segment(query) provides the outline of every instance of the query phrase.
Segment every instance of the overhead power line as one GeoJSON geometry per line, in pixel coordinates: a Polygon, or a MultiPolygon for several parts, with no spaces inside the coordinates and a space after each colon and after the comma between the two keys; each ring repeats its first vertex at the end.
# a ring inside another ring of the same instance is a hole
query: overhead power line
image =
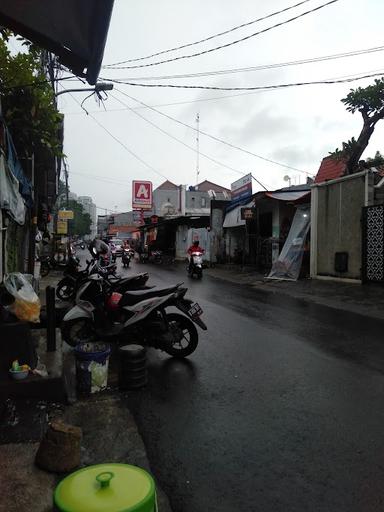
{"type": "Polygon", "coordinates": [[[353,77],[344,79],[324,80],[301,82],[281,84],[261,86],[241,87],[226,87],[214,86],[192,85],[161,84],[151,84],[128,82],[124,82],[117,80],[108,80],[108,81],[122,85],[126,85],[138,87],[157,88],[193,89],[208,90],[237,91],[261,91],[294,87],[310,85],[326,85],[351,82],[383,75],[383,71],[378,73],[370,74],[357,77],[353,77]]]}
{"type": "Polygon", "coordinates": [[[199,56],[223,49],[245,41],[269,31],[280,26],[282,26],[296,20],[309,14],[317,11],[327,6],[335,3],[340,0],[330,0],[330,1],[310,10],[291,18],[244,37],[216,47],[189,55],[184,55],[152,63],[120,67],[122,66],[109,66],[108,69],[134,69],[155,66],[162,64],[180,60],[199,56]]]}
{"type": "MultiPolygon", "coordinates": [[[[199,129],[199,133],[232,148],[248,154],[257,158],[282,167],[288,169],[294,170],[309,175],[314,174],[273,160],[254,153],[250,151],[235,145],[199,129]]],[[[179,120],[154,108],[120,90],[121,89],[116,89],[119,93],[144,106],[164,117],[192,130],[197,131],[195,127],[179,120]]]]}
{"type": "Polygon", "coordinates": [[[132,184],[128,182],[124,182],[114,178],[110,178],[102,177],[97,175],[86,173],[76,172],[71,170],[71,174],[87,177],[91,178],[97,181],[103,181],[101,182],[117,185],[126,187],[130,189],[131,189],[132,184]]]}
{"type": "Polygon", "coordinates": [[[142,80],[147,81],[173,79],[190,78],[197,78],[223,75],[241,73],[251,72],[274,69],[284,67],[294,66],[321,62],[357,56],[384,51],[384,46],[379,46],[366,49],[363,49],[329,55],[297,60],[278,63],[274,63],[256,66],[231,69],[208,71],[207,72],[164,75],[142,77],[114,78],[108,78],[112,80],[129,81],[137,81],[142,80]]]}
{"type": "Polygon", "coordinates": [[[197,41],[190,43],[185,44],[165,50],[160,51],[144,57],[130,59],[107,65],[103,66],[103,67],[107,68],[111,66],[115,66],[127,63],[140,61],[152,58],[163,54],[182,49],[202,43],[227,34],[237,30],[256,23],[267,19],[285,12],[308,2],[312,0],[304,0],[300,2],[276,12],[270,14],[260,18],[242,24],[234,27],[225,31],[218,33],[197,41]]]}
{"type": "MultiPolygon", "coordinates": [[[[223,99],[252,95],[263,92],[264,91],[253,91],[236,94],[232,94],[219,96],[215,96],[210,98],[203,98],[192,100],[187,100],[178,102],[164,103],[160,104],[152,105],[152,107],[162,108],[170,106],[174,106],[190,104],[204,102],[213,101],[217,101],[223,99]]],[[[119,112],[127,110],[127,108],[117,108],[116,109],[96,110],[87,112],[91,113],[115,112],[119,112]]],[[[65,115],[81,115],[84,113],[76,110],[76,112],[64,112],[65,115]]],[[[137,107],[137,109],[145,109],[150,107],[137,107]]],[[[127,85],[123,83],[119,85],[127,85]]]]}
{"type": "MultiPolygon", "coordinates": [[[[39,81],[36,81],[18,85],[8,86],[4,83],[0,84],[0,91],[5,91],[17,89],[20,89],[28,87],[37,87],[48,84],[51,85],[51,81],[47,80],[43,80],[39,81]]],[[[57,82],[67,80],[72,81],[73,76],[68,76],[70,77],[56,78],[53,80],[57,82]]],[[[9,80],[8,83],[10,82],[9,80]]]]}
{"type": "MultiPolygon", "coordinates": [[[[110,94],[114,99],[126,107],[126,109],[130,111],[169,137],[178,142],[189,149],[195,153],[198,153],[196,148],[185,143],[185,142],[174,136],[151,121],[142,115],[134,109],[130,107],[125,103],[114,95],[110,94]]],[[[250,173],[241,171],[219,161],[205,154],[199,150],[199,155],[211,161],[217,165],[228,169],[243,176],[250,173]]],[[[266,190],[268,190],[267,187],[256,178],[254,178],[260,185],[260,186],[266,190]]]]}
{"type": "Polygon", "coordinates": [[[102,210],[107,212],[114,213],[118,213],[114,211],[114,210],[106,208],[101,207],[96,205],[96,209],[102,210]]]}
{"type": "MultiPolygon", "coordinates": [[[[101,128],[120,145],[132,156],[139,161],[146,167],[166,180],[169,179],[145,161],[135,153],[124,143],[116,137],[101,123],[91,114],[88,113],[89,117],[91,117],[97,125],[101,128]]],[[[76,103],[81,107],[80,102],[70,93],[69,93],[76,103]]],[[[63,90],[65,88],[62,86],[63,90]]]]}

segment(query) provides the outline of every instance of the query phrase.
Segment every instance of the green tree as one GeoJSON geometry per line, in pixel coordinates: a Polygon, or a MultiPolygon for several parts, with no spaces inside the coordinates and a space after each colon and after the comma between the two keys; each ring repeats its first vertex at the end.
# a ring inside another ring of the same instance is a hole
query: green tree
{"type": "Polygon", "coordinates": [[[357,111],[362,115],[363,121],[363,127],[357,139],[348,142],[342,151],[347,160],[347,173],[350,174],[354,172],[358,166],[361,156],[368,145],[371,136],[378,121],[384,118],[384,78],[374,80],[374,84],[362,88],[352,89],[348,95],[341,100],[345,105],[347,110],[353,114],[357,111]]]}
{"type": "Polygon", "coordinates": [[[82,237],[91,233],[91,218],[89,214],[84,211],[83,207],[80,203],[75,200],[69,200],[68,209],[74,211],[74,219],[69,221],[68,220],[68,224],[69,234],[82,237]]]}
{"type": "Polygon", "coordinates": [[[9,31],[2,31],[0,35],[0,91],[3,116],[7,125],[10,130],[19,155],[28,156],[42,148],[48,149],[56,156],[61,156],[62,151],[59,133],[63,118],[56,108],[54,91],[52,85],[47,79],[43,63],[45,52],[22,37],[17,37],[24,47],[25,51],[12,55],[8,46],[8,40],[11,34],[9,31]]]}
{"type": "Polygon", "coordinates": [[[60,204],[63,205],[65,204],[66,192],[66,185],[64,181],[60,179],[58,185],[58,194],[57,199],[60,204]]]}
{"type": "Polygon", "coordinates": [[[383,166],[384,164],[384,156],[379,152],[381,151],[376,151],[375,156],[372,158],[367,158],[366,161],[367,167],[376,167],[383,166]]]}
{"type": "Polygon", "coordinates": [[[64,180],[59,180],[58,190],[58,194],[56,206],[56,211],[63,208],[74,211],[74,219],[67,222],[70,235],[73,235],[83,237],[83,236],[91,233],[91,225],[92,221],[90,215],[84,211],[83,205],[74,199],[70,199],[67,206],[66,195],[66,186],[64,180]]]}

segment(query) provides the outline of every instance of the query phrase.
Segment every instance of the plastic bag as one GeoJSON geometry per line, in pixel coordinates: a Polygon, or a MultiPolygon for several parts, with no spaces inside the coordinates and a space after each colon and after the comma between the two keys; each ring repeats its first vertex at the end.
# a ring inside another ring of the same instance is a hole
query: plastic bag
{"type": "Polygon", "coordinates": [[[15,299],[14,303],[9,306],[9,310],[20,320],[36,323],[40,322],[40,301],[31,284],[26,275],[17,272],[15,273],[11,273],[5,276],[4,285],[7,290],[15,299]]]}

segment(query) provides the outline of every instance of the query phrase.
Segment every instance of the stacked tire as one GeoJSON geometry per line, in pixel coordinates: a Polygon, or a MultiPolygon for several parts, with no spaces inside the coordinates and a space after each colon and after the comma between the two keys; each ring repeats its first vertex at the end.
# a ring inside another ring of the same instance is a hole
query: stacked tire
{"type": "Polygon", "coordinates": [[[140,345],[133,344],[120,347],[118,352],[119,362],[119,370],[118,374],[119,390],[132,390],[144,387],[147,383],[146,348],[140,345]]]}

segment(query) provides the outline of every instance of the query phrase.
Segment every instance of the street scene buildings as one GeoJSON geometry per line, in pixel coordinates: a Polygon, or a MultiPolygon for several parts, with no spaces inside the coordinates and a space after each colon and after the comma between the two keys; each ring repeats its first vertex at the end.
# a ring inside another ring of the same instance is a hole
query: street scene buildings
{"type": "Polygon", "coordinates": [[[384,49],[380,39],[384,5],[377,0],[364,3],[320,0],[261,2],[158,2],[26,0],[2,0],[0,10],[0,512],[47,511],[87,512],[132,510],[151,512],[253,511],[258,512],[378,512],[383,510],[384,494],[382,469],[384,377],[384,75],[379,63],[384,49]]]}

